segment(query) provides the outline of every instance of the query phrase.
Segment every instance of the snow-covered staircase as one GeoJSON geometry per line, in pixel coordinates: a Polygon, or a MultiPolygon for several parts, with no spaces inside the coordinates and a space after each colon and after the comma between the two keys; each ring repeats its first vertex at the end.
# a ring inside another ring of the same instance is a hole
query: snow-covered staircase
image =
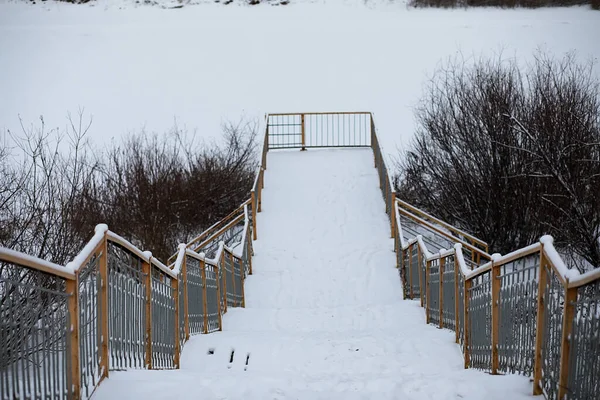
{"type": "Polygon", "coordinates": [[[371,149],[310,150],[305,152],[295,151],[269,152],[258,230],[261,237],[255,243],[254,274],[245,281],[246,308],[231,308],[223,318],[223,332],[193,336],[185,346],[180,370],[111,372],[110,377],[99,386],[95,399],[258,399],[511,399],[530,398],[531,387],[527,378],[513,376],[492,376],[476,370],[464,370],[461,350],[454,342],[455,334],[426,325],[418,302],[402,300],[402,289],[397,269],[393,242],[371,149]]]}

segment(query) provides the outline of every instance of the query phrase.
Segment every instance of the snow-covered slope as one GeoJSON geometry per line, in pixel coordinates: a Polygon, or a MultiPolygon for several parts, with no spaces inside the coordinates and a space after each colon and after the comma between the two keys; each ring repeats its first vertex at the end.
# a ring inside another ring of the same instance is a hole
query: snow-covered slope
{"type": "Polygon", "coordinates": [[[423,312],[416,302],[403,300],[383,201],[380,193],[371,150],[310,150],[306,152],[270,152],[263,196],[263,210],[258,219],[259,240],[255,243],[254,274],[246,280],[246,309],[230,309],[224,317],[224,332],[193,337],[184,347],[181,370],[112,372],[109,379],[101,385],[94,399],[257,399],[450,399],[497,400],[530,398],[529,379],[513,376],[493,376],[473,370],[463,370],[462,357],[452,332],[425,325],[423,312]]]}
{"type": "Polygon", "coordinates": [[[86,116],[93,115],[90,137],[100,146],[131,131],[166,132],[176,123],[203,137],[219,136],[221,122],[226,119],[237,121],[242,115],[261,119],[267,112],[334,111],[371,111],[375,113],[383,147],[390,153],[407,143],[414,133],[413,109],[422,95],[422,85],[433,72],[440,61],[461,52],[467,57],[503,52],[505,56],[527,61],[539,46],[559,55],[576,49],[581,59],[600,58],[600,12],[584,7],[531,10],[472,9],[468,10],[407,9],[402,1],[374,0],[318,0],[318,4],[307,4],[310,0],[298,0],[287,6],[274,7],[267,4],[251,6],[205,4],[172,10],[155,7],[136,7],[135,0],[98,0],[85,5],[73,5],[57,2],[39,3],[33,6],[24,1],[0,0],[0,134],[4,128],[20,133],[19,114],[27,127],[44,114],[46,128],[65,127],[67,112],[76,113],[79,107],[85,107],[86,116]]]}

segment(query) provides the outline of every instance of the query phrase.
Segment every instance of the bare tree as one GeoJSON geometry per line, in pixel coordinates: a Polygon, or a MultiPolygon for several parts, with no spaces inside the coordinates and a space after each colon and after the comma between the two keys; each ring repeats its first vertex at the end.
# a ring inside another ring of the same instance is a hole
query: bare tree
{"type": "Polygon", "coordinates": [[[413,146],[402,158],[398,180],[400,196],[429,210],[440,217],[471,231],[489,242],[495,251],[507,252],[531,243],[545,233],[553,234],[562,250],[591,265],[599,266],[600,188],[600,106],[598,84],[591,65],[579,65],[572,54],[558,60],[539,54],[526,73],[521,72],[514,60],[495,59],[475,61],[472,66],[460,59],[452,61],[438,71],[430,83],[425,98],[416,111],[420,124],[413,146]]]}

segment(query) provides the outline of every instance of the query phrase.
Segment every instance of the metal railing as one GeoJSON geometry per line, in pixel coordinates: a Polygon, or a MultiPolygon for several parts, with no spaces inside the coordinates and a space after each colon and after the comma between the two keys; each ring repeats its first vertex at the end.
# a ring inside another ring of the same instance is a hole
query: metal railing
{"type": "MultiPolygon", "coordinates": [[[[567,268],[553,246],[552,237],[545,236],[537,243],[504,256],[497,254],[490,256],[479,247],[480,243],[468,242],[471,252],[464,252],[466,235],[456,236],[454,247],[447,251],[435,243],[447,242],[448,236],[438,232],[430,238],[434,245],[429,244],[419,235],[406,241],[406,232],[418,232],[412,228],[406,229],[400,216],[405,214],[409,208],[405,206],[403,212],[398,206],[396,243],[401,245],[398,257],[398,266],[403,283],[404,297],[408,299],[420,299],[426,315],[426,322],[455,331],[456,341],[463,351],[465,368],[479,368],[493,373],[516,373],[531,377],[533,381],[533,394],[544,394],[547,399],[595,399],[600,391],[600,284],[600,268],[582,275],[567,268]],[[482,265],[464,257],[476,251],[480,253],[478,259],[489,257],[490,261],[482,265]],[[424,275],[422,263],[426,264],[424,275]]],[[[431,228],[432,222],[426,221],[421,228],[431,228]]],[[[410,223],[416,223],[414,218],[410,218],[410,223]]]]}
{"type": "Polygon", "coordinates": [[[94,236],[72,263],[65,266],[56,265],[8,249],[0,248],[0,377],[0,399],[70,399],[89,398],[103,379],[108,377],[110,370],[179,368],[181,351],[190,334],[209,333],[222,329],[222,316],[229,307],[245,307],[244,282],[252,267],[252,223],[248,209],[249,200],[236,212],[200,235],[198,240],[182,245],[169,268],[155,258],[109,230],[105,225],[98,225],[94,236]],[[212,258],[193,249],[212,252],[212,258]]]}

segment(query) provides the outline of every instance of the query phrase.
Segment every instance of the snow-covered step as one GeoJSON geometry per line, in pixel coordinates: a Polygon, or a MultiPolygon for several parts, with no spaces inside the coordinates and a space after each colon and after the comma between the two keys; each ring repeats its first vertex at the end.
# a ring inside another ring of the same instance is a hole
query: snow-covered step
{"type": "Polygon", "coordinates": [[[464,370],[462,355],[452,332],[425,325],[423,312],[417,301],[404,301],[387,220],[370,149],[357,150],[322,150],[270,152],[262,203],[263,210],[258,219],[259,240],[255,242],[254,274],[245,281],[246,309],[229,309],[223,320],[224,332],[195,336],[185,344],[180,371],[143,371],[111,373],[109,380],[100,386],[97,396],[100,400],[126,397],[130,399],[300,399],[467,399],[480,400],[531,399],[528,378],[511,376],[499,377],[472,370],[464,370]]]}

